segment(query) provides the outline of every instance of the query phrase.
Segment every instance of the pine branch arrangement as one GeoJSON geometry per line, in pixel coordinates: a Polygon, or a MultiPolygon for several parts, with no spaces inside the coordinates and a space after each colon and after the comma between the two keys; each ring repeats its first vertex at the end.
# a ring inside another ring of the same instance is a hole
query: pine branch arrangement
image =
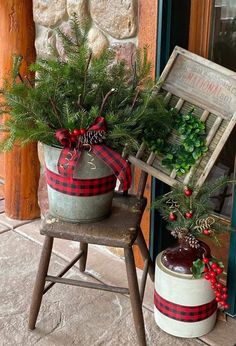
{"type": "Polygon", "coordinates": [[[81,129],[86,131],[98,116],[103,116],[107,122],[106,144],[120,152],[125,142],[130,149],[135,148],[151,134],[159,141],[170,132],[171,122],[171,114],[165,107],[163,99],[157,96],[155,83],[150,78],[150,64],[147,58],[147,49],[138,51],[130,69],[126,65],[124,61],[114,63],[114,53],[108,48],[98,57],[93,56],[87,41],[88,26],[84,31],[80,29],[77,18],[75,16],[71,22],[72,37],[58,29],[56,34],[60,37],[65,54],[65,58],[56,57],[45,60],[39,59],[29,67],[29,71],[35,74],[34,80],[21,76],[20,69],[22,61],[22,57],[15,57],[12,75],[13,81],[11,85],[6,83],[5,87],[0,93],[4,96],[5,102],[0,107],[0,114],[10,114],[10,117],[1,128],[7,135],[1,144],[0,149],[9,150],[17,140],[23,144],[35,140],[51,145],[59,145],[54,133],[59,129],[67,129],[73,137],[81,129]]]}
{"type": "Polygon", "coordinates": [[[182,184],[175,185],[170,192],[162,196],[154,202],[153,207],[159,210],[162,216],[167,222],[167,227],[171,232],[172,235],[177,238],[190,237],[191,241],[193,247],[197,246],[198,242],[197,239],[205,238],[209,238],[214,241],[217,245],[221,245],[218,236],[220,233],[229,231],[228,227],[224,225],[214,216],[213,209],[213,205],[211,201],[211,197],[224,186],[234,182],[224,177],[211,182],[207,183],[200,187],[197,186],[193,179],[185,188],[182,184]]]}

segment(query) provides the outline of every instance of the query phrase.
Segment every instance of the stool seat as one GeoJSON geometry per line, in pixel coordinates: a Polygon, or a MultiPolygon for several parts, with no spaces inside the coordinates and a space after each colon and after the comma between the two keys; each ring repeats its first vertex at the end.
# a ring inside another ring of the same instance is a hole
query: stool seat
{"type": "Polygon", "coordinates": [[[74,223],[63,221],[49,214],[45,218],[42,223],[40,231],[42,235],[76,241],[82,241],[88,243],[119,247],[130,247],[136,239],[142,215],[146,205],[146,198],[139,199],[133,195],[123,196],[123,194],[116,193],[112,204],[112,208],[110,216],[100,221],[92,223],[74,223]]]}

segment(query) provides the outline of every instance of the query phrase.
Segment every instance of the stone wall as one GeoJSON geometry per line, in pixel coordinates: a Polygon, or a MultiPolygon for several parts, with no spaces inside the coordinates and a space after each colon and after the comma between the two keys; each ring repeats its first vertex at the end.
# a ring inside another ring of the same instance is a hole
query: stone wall
{"type": "Polygon", "coordinates": [[[77,16],[82,26],[86,19],[91,19],[92,25],[88,34],[88,38],[90,46],[94,54],[99,54],[101,50],[108,46],[113,47],[119,58],[123,58],[129,60],[135,50],[137,43],[138,19],[138,0],[33,0],[33,5],[34,19],[36,26],[36,39],[35,43],[37,56],[45,58],[52,54],[53,49],[57,49],[60,54],[60,46],[55,32],[55,28],[59,27],[66,31],[68,27],[68,21],[74,12],[77,16]]]}

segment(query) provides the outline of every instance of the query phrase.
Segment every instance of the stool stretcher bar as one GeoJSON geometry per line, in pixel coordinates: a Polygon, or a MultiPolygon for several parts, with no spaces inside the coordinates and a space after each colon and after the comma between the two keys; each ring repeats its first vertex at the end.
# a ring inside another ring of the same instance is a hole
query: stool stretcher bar
{"type": "MultiPolygon", "coordinates": [[[[57,277],[61,277],[68,272],[71,267],[74,266],[75,263],[80,259],[84,252],[85,251],[80,251],[77,256],[73,259],[72,260],[57,276],[57,277]]],[[[55,282],[52,282],[46,286],[43,292],[44,295],[48,290],[54,286],[55,282]]]]}
{"type": "Polygon", "coordinates": [[[88,288],[96,289],[114,292],[125,294],[129,294],[129,289],[127,288],[114,286],[108,285],[100,284],[78,280],[63,278],[52,276],[46,276],[46,281],[49,281],[55,284],[56,283],[66,284],[76,286],[88,288]]]}

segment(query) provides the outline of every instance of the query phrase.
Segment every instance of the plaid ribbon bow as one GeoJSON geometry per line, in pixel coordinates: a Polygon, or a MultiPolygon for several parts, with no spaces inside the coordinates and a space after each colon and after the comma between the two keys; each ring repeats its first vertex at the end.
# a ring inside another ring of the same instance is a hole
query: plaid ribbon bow
{"type": "MultiPolygon", "coordinates": [[[[66,129],[61,129],[56,132],[56,137],[58,140],[64,147],[61,152],[58,162],[58,171],[62,176],[67,177],[73,179],[73,176],[75,168],[83,150],[88,146],[90,151],[91,152],[105,163],[109,167],[110,167],[116,177],[120,182],[119,189],[124,191],[128,190],[131,184],[131,171],[129,163],[118,153],[103,144],[91,144],[81,143],[75,148],[69,147],[69,133],[66,129]]],[[[106,123],[104,117],[96,117],[94,124],[87,131],[106,131],[106,123]]]]}

